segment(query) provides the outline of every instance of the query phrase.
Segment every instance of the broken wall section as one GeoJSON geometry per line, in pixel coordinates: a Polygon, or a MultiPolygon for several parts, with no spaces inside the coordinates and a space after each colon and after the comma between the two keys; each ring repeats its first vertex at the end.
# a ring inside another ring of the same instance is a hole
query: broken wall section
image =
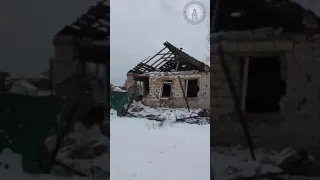
{"type": "Polygon", "coordinates": [[[315,40],[296,42],[294,46],[292,51],[286,53],[286,57],[287,61],[286,84],[286,94],[283,98],[281,102],[281,113],[285,120],[292,121],[302,121],[310,123],[313,121],[315,122],[320,121],[320,113],[319,109],[320,105],[320,69],[319,71],[320,63],[320,39],[315,40]]]}
{"type": "MultiPolygon", "coordinates": [[[[210,73],[205,73],[195,72],[185,71],[187,72],[165,73],[158,73],[150,74],[149,81],[149,93],[144,99],[145,103],[150,106],[156,107],[160,107],[160,99],[162,95],[163,85],[163,81],[167,81],[171,82],[171,90],[172,102],[171,107],[180,108],[186,108],[187,106],[179,80],[180,76],[182,86],[184,89],[186,97],[188,92],[188,88],[187,81],[190,80],[197,80],[197,84],[199,88],[199,90],[196,97],[187,97],[187,100],[190,108],[200,108],[209,110],[210,106],[210,73]]],[[[194,88],[193,86],[189,88],[194,88]]]]}
{"type": "MultiPolygon", "coordinates": [[[[299,149],[307,149],[313,153],[317,153],[320,157],[320,137],[318,128],[320,124],[320,113],[319,109],[320,103],[320,72],[318,67],[320,67],[320,40],[315,38],[310,40],[295,37],[291,42],[291,49],[286,44],[286,51],[281,51],[282,77],[286,84],[286,91],[285,95],[280,102],[281,107],[280,111],[284,121],[278,123],[266,122],[259,122],[259,118],[254,122],[249,122],[251,134],[256,147],[261,147],[281,149],[288,147],[288,143],[292,148],[299,149]]],[[[246,146],[247,143],[243,131],[242,127],[235,113],[234,105],[220,64],[220,60],[218,55],[214,53],[211,56],[210,74],[211,72],[211,121],[214,121],[215,125],[211,127],[212,138],[215,138],[214,145],[235,145],[240,144],[246,146]]],[[[230,69],[233,81],[237,88],[239,93],[241,93],[241,79],[239,75],[240,70],[239,61],[236,55],[226,54],[225,57],[230,69]]],[[[278,50],[275,47],[273,51],[278,50]]],[[[281,43],[283,48],[284,43],[281,43]]]]}
{"type": "Polygon", "coordinates": [[[132,73],[127,73],[127,78],[125,84],[125,88],[126,88],[128,92],[133,93],[134,93],[135,89],[136,85],[137,87],[137,82],[134,77],[134,74],[132,73]]]}

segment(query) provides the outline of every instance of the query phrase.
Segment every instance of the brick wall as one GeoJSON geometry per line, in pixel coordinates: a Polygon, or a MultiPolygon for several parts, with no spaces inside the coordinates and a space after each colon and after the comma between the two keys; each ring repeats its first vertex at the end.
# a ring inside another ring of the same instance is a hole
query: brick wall
{"type": "MultiPolygon", "coordinates": [[[[289,147],[300,149],[307,149],[313,152],[320,152],[320,135],[318,128],[320,125],[320,112],[318,108],[320,104],[320,72],[318,68],[320,65],[320,40],[316,39],[310,40],[305,40],[302,38],[296,38],[290,41],[273,42],[273,46],[266,45],[262,53],[277,53],[281,55],[282,78],[285,80],[287,85],[286,94],[280,102],[281,110],[282,122],[275,123],[267,122],[259,122],[259,118],[254,122],[249,122],[250,130],[256,146],[261,147],[267,147],[281,149],[289,147]],[[298,110],[299,103],[301,108],[298,110]]],[[[215,126],[211,126],[212,142],[216,145],[234,145],[239,144],[246,145],[246,140],[241,126],[236,116],[233,102],[227,85],[219,63],[219,57],[214,49],[211,58],[211,115],[211,120],[215,126]]],[[[253,53],[262,52],[260,45],[260,50],[254,48],[252,52],[236,49],[232,52],[231,48],[227,48],[226,59],[231,69],[231,75],[239,93],[241,96],[240,73],[240,69],[237,52],[242,56],[246,54],[249,56],[253,53]]],[[[258,47],[255,45],[248,45],[248,47],[258,47]]]]}
{"type": "Polygon", "coordinates": [[[132,73],[127,73],[127,77],[126,81],[125,86],[128,92],[133,92],[131,93],[135,92],[135,87],[137,84],[137,83],[134,78],[134,74],[132,73]]]}
{"type": "MultiPolygon", "coordinates": [[[[173,95],[172,107],[185,108],[187,107],[186,104],[181,87],[179,82],[178,75],[163,75],[159,76],[149,76],[149,86],[150,88],[149,95],[144,98],[147,105],[156,107],[160,105],[160,101],[159,97],[161,92],[161,85],[164,80],[171,80],[172,82],[171,87],[172,85],[172,97],[173,95]]],[[[183,73],[179,75],[181,80],[183,88],[185,88],[185,79],[198,79],[198,85],[200,89],[199,92],[200,97],[194,98],[188,98],[189,107],[194,108],[200,108],[209,109],[210,103],[209,105],[210,95],[210,83],[209,81],[210,77],[210,73],[205,73],[183,74],[183,73]]]]}
{"type": "MultiPolygon", "coordinates": [[[[211,111],[212,119],[218,120],[223,119],[228,119],[233,117],[234,105],[228,84],[226,81],[224,73],[220,64],[220,57],[216,54],[211,55],[211,63],[210,67],[211,75],[210,81],[211,89],[210,103],[211,111]]],[[[238,56],[230,56],[226,55],[225,58],[226,61],[230,70],[230,74],[234,84],[236,88],[239,95],[241,93],[240,80],[241,82],[240,69],[240,64],[238,56]]]]}

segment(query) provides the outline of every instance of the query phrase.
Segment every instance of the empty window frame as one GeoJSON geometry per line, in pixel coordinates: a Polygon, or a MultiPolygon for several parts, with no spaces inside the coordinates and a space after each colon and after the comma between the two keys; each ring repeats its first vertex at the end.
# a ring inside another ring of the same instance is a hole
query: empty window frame
{"type": "Polygon", "coordinates": [[[198,97],[199,88],[198,83],[198,79],[186,79],[185,82],[186,86],[185,91],[186,97],[190,97],[190,98],[194,97],[198,97]]]}
{"type": "Polygon", "coordinates": [[[170,80],[165,80],[163,81],[162,82],[162,83],[160,95],[161,98],[168,98],[172,96],[172,81],[170,80]]]}

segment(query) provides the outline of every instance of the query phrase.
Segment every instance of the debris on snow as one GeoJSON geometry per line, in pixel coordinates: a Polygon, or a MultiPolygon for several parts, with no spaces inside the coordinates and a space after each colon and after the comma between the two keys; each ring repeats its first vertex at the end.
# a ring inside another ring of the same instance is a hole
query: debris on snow
{"type": "Polygon", "coordinates": [[[306,151],[302,151],[294,153],[289,156],[288,156],[279,163],[279,167],[287,173],[291,175],[300,176],[319,177],[320,179],[320,163],[316,162],[314,158],[311,154],[306,151]]]}
{"type": "MultiPolygon", "coordinates": [[[[109,161],[109,138],[103,135],[97,125],[95,125],[88,129],[79,130],[79,131],[71,133],[65,137],[57,156],[57,161],[58,161],[74,169],[79,172],[82,172],[90,177],[94,177],[105,178],[109,177],[109,168],[110,170],[109,161]]],[[[51,137],[47,138],[46,143],[47,149],[51,150],[55,148],[56,140],[56,135],[51,137]]],[[[64,168],[56,166],[51,173],[58,175],[65,176],[71,174],[66,173],[64,168]]]]}
{"type": "Polygon", "coordinates": [[[238,147],[226,148],[220,147],[212,148],[211,158],[213,171],[216,179],[222,180],[243,179],[272,179],[270,178],[287,179],[305,180],[314,179],[320,179],[319,174],[318,163],[316,163],[310,155],[304,157],[309,157],[307,162],[301,163],[301,159],[302,155],[291,149],[286,149],[280,152],[272,150],[260,149],[256,149],[257,160],[252,162],[250,154],[248,149],[242,149],[238,147]]]}
{"type": "Polygon", "coordinates": [[[205,110],[202,110],[197,113],[199,115],[197,116],[204,117],[210,117],[210,113],[208,111],[204,109],[205,110]]]}
{"type": "Polygon", "coordinates": [[[270,152],[268,153],[262,149],[256,149],[257,160],[252,162],[249,151],[246,149],[241,149],[237,147],[230,148],[214,147],[211,155],[212,165],[214,173],[217,179],[224,180],[235,179],[239,177],[249,177],[258,174],[262,174],[270,172],[283,172],[280,168],[275,165],[276,161],[278,158],[274,152],[270,152]]]}
{"type": "Polygon", "coordinates": [[[1,152],[0,157],[0,174],[1,180],[63,180],[61,179],[70,180],[87,180],[88,178],[77,177],[71,178],[72,177],[64,178],[60,176],[55,176],[51,174],[28,174],[24,172],[23,173],[22,162],[22,156],[14,152],[13,152],[9,149],[5,149],[1,152]]]}
{"type": "Polygon", "coordinates": [[[130,106],[128,113],[134,116],[135,117],[142,118],[146,118],[150,120],[162,121],[175,122],[184,122],[192,124],[205,124],[209,123],[208,119],[209,119],[207,115],[202,116],[198,116],[200,111],[200,115],[203,115],[203,110],[199,109],[190,109],[189,113],[188,109],[182,108],[166,108],[162,107],[154,108],[146,106],[140,102],[134,101],[130,106]]]}

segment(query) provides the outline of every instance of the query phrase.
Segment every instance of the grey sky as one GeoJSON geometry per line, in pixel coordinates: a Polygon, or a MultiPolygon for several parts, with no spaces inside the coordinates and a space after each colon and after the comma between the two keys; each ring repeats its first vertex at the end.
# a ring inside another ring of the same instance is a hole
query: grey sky
{"type": "Polygon", "coordinates": [[[320,1],[318,0],[292,0],[296,2],[297,2],[303,6],[303,7],[308,9],[314,12],[319,16],[320,14],[320,1]]]}
{"type": "MultiPolygon", "coordinates": [[[[206,45],[207,45],[206,39],[209,29],[209,17],[207,16],[205,22],[198,25],[189,25],[183,18],[182,13],[182,9],[188,1],[184,0],[176,0],[172,1],[166,0],[120,0],[122,1],[111,0],[111,82],[118,84],[124,83],[126,72],[132,67],[145,58],[154,54],[163,47],[163,42],[168,41],[177,46],[183,47],[186,52],[200,60],[204,59],[207,53],[206,45]]],[[[54,34],[64,26],[72,22],[87,10],[90,6],[95,4],[98,0],[59,0],[53,1],[33,0],[21,1],[1,1],[0,4],[0,70],[7,70],[15,76],[36,76],[46,68],[48,64],[48,60],[53,54],[52,42],[51,40],[54,34]]],[[[320,14],[320,0],[298,0],[306,7],[320,14]]],[[[200,0],[206,5],[209,14],[209,0],[200,0]]]]}
{"type": "Polygon", "coordinates": [[[19,1],[1,1],[0,4],[0,61],[1,65],[0,70],[5,70],[10,72],[14,76],[36,76],[47,68],[49,62],[49,58],[53,55],[52,37],[62,28],[66,25],[70,24],[86,11],[90,6],[95,4],[98,0],[57,0],[53,1],[35,0],[29,0],[27,1],[21,0],[19,1]]]}
{"type": "MultiPolygon", "coordinates": [[[[111,83],[119,85],[124,84],[127,72],[137,64],[148,56],[152,56],[164,47],[163,43],[167,41],[178,47],[182,47],[185,52],[198,59],[203,61],[209,53],[207,48],[208,44],[207,39],[209,31],[210,19],[208,15],[202,24],[194,25],[188,24],[185,20],[182,13],[184,7],[188,0],[139,0],[133,1],[131,0],[111,1],[111,24],[111,32],[110,36],[111,56],[110,62],[111,70],[110,79],[111,83]]],[[[207,14],[209,14],[210,0],[200,0],[206,7],[207,14]]]]}

